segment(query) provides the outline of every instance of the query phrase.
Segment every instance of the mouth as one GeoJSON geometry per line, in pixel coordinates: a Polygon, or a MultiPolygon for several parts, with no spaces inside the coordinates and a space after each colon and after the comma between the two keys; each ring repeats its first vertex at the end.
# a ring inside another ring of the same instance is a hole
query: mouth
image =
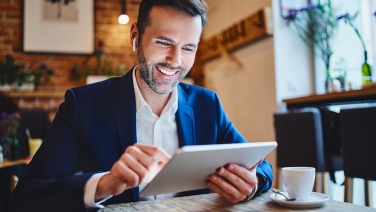
{"type": "Polygon", "coordinates": [[[157,66],[155,67],[162,73],[166,75],[171,76],[177,73],[179,71],[170,71],[157,66]]]}

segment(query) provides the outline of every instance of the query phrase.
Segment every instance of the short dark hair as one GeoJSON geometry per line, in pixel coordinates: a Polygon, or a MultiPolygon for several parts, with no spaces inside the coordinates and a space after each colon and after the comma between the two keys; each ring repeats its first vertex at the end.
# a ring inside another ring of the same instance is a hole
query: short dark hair
{"type": "MultiPolygon", "coordinates": [[[[202,29],[204,28],[207,23],[207,18],[206,14],[207,10],[207,5],[205,0],[143,0],[140,4],[137,22],[137,25],[139,33],[139,37],[141,38],[145,30],[145,28],[151,24],[150,13],[151,9],[155,6],[167,6],[171,7],[176,10],[184,12],[194,17],[199,15],[201,17],[202,29]]],[[[141,41],[141,39],[138,40],[141,41]]]]}

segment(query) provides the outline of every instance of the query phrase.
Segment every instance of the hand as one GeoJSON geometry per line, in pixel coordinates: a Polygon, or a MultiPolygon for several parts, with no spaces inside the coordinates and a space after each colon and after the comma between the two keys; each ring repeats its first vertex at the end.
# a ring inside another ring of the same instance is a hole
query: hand
{"type": "Polygon", "coordinates": [[[256,174],[256,168],[259,164],[263,162],[264,158],[256,164],[256,165],[249,169],[243,167],[235,164],[229,164],[223,167],[218,168],[216,173],[211,174],[205,184],[211,189],[229,202],[232,203],[236,203],[245,199],[247,195],[251,193],[252,189],[256,186],[258,182],[256,174]]]}
{"type": "Polygon", "coordinates": [[[111,195],[116,195],[121,194],[124,190],[132,188],[138,186],[142,183],[146,183],[151,181],[155,176],[167,163],[171,158],[163,149],[153,146],[136,143],[135,145],[128,147],[120,158],[113,166],[109,173],[105,175],[99,180],[96,191],[95,197],[95,201],[102,199],[111,195]],[[158,158],[159,162],[155,161],[154,158],[158,158]]]}

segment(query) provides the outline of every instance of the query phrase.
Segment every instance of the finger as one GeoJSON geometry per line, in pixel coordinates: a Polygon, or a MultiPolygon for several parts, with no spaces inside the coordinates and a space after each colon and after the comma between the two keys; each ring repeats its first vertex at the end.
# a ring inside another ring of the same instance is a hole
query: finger
{"type": "Polygon", "coordinates": [[[162,149],[155,146],[148,145],[137,143],[134,146],[138,147],[139,149],[147,154],[152,157],[156,157],[157,158],[165,164],[169,163],[168,162],[171,158],[171,156],[166,152],[162,149]]]}
{"type": "Polygon", "coordinates": [[[217,174],[213,174],[209,176],[209,180],[216,184],[218,187],[228,195],[231,196],[236,199],[243,198],[248,194],[246,193],[244,194],[238,190],[238,188],[233,185],[228,179],[224,178],[217,174]]]}
{"type": "Polygon", "coordinates": [[[147,182],[151,181],[154,177],[165,165],[170,159],[171,157],[162,149],[154,146],[142,144],[137,143],[133,146],[127,148],[127,152],[131,154],[147,168],[149,172],[149,176],[145,178],[143,178],[142,182],[147,182]],[[158,158],[158,162],[153,158],[157,157],[158,158]]]}
{"type": "MultiPolygon", "coordinates": [[[[131,181],[132,185],[136,185],[136,186],[145,181],[148,179],[152,165],[149,165],[148,168],[146,167],[142,164],[130,154],[123,154],[123,155],[120,160],[119,163],[123,169],[125,177],[126,182],[131,181]],[[133,173],[136,175],[138,176],[134,176],[133,173]]],[[[156,164],[154,161],[154,166],[156,166],[156,164]]]]}
{"type": "Polygon", "coordinates": [[[235,188],[230,185],[229,184],[224,187],[223,186],[224,182],[220,177],[213,174],[214,175],[210,175],[208,180],[206,181],[206,185],[212,190],[219,195],[224,198],[229,202],[231,203],[235,203],[239,201],[244,199],[247,196],[243,195],[242,195],[238,192],[237,192],[235,188]]]}
{"type": "Polygon", "coordinates": [[[157,164],[155,160],[154,160],[152,156],[150,156],[139,148],[138,146],[132,146],[128,147],[122,157],[125,157],[125,155],[128,155],[132,157],[140,163],[140,165],[144,166],[145,168],[149,170],[153,168],[157,164]]]}
{"type": "Polygon", "coordinates": [[[119,182],[114,184],[119,184],[119,183],[127,185],[125,187],[125,189],[134,187],[139,185],[139,183],[140,179],[138,174],[121,161],[119,161],[115,163],[111,170],[109,174],[113,176],[119,182]]]}
{"type": "Polygon", "coordinates": [[[237,188],[241,194],[246,195],[250,194],[257,181],[256,175],[253,180],[253,178],[252,173],[248,170],[243,167],[235,165],[236,164],[231,164],[224,167],[222,167],[217,170],[217,174],[220,176],[224,178],[237,188]]]}

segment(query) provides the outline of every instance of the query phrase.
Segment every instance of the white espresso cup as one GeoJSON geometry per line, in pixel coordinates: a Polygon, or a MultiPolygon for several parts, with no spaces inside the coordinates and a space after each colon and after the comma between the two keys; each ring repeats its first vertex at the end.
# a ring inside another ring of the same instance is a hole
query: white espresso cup
{"type": "Polygon", "coordinates": [[[311,167],[285,167],[283,168],[282,169],[282,179],[287,192],[289,198],[297,198],[297,201],[308,201],[310,198],[314,183],[315,179],[315,168],[311,167]]]}

